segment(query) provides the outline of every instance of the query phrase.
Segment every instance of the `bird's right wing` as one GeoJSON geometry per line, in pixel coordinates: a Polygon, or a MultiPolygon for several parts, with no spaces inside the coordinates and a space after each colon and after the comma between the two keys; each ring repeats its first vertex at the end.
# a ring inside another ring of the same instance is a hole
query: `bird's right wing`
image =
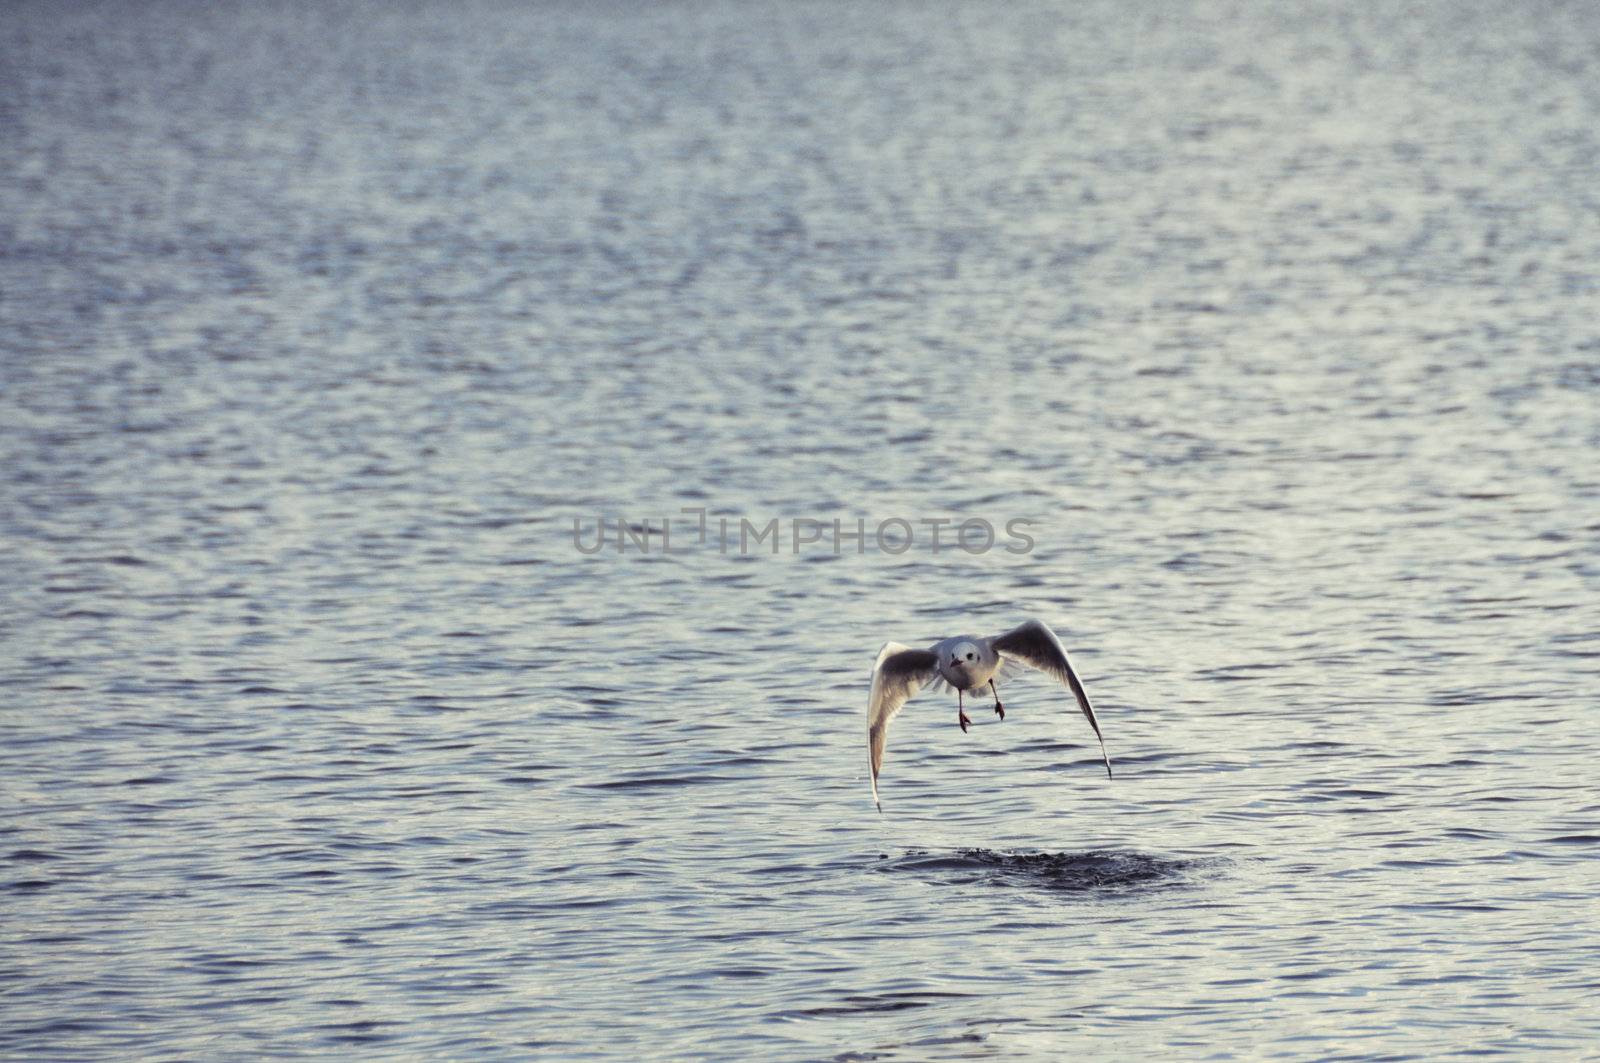
{"type": "Polygon", "coordinates": [[[1065,650],[1056,634],[1042,621],[1033,619],[990,640],[991,647],[1005,659],[1010,659],[1054,677],[1071,690],[1081,711],[1096,735],[1109,779],[1111,768],[1100,728],[1087,693],[1069,661],[1065,650]]]}
{"type": "Polygon", "coordinates": [[[885,747],[888,724],[909,699],[937,674],[937,656],[930,650],[915,650],[895,642],[888,642],[880,651],[873,669],[868,711],[869,755],[873,798],[881,813],[877,782],[885,747]]]}

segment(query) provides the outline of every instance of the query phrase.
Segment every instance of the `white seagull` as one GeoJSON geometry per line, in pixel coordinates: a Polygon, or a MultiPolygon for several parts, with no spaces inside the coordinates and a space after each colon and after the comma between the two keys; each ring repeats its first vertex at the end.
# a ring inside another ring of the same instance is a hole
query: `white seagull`
{"type": "Polygon", "coordinates": [[[877,784],[889,723],[907,701],[929,682],[946,684],[958,693],[958,723],[965,733],[971,721],[964,711],[964,694],[987,686],[995,698],[994,711],[1003,721],[1005,713],[994,680],[1008,678],[1019,664],[1046,673],[1068,686],[1098,739],[1109,778],[1112,772],[1100,729],[1086,691],[1071,666],[1061,642],[1048,626],[1035,618],[1003,634],[991,637],[957,636],[943,640],[926,649],[913,649],[892,641],[882,647],[874,664],[868,710],[868,731],[872,794],[881,813],[877,784]]]}

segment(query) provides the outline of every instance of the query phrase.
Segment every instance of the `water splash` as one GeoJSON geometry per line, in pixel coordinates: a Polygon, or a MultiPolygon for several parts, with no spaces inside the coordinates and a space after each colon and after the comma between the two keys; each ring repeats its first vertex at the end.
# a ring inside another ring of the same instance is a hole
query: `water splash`
{"type": "Polygon", "coordinates": [[[885,857],[874,869],[885,872],[906,872],[945,879],[956,884],[980,884],[1098,895],[1168,888],[1187,882],[1187,874],[1198,867],[1201,862],[1124,850],[1100,850],[1084,852],[1008,852],[969,847],[944,854],[915,850],[894,858],[885,857]]]}

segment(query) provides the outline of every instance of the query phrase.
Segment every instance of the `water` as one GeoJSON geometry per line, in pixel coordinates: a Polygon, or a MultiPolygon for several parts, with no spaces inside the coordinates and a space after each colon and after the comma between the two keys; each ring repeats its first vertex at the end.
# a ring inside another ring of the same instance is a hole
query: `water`
{"type": "Polygon", "coordinates": [[[1596,1058],[1600,947],[1600,549],[1600,19],[1588,3],[1368,5],[1088,4],[184,4],[11,5],[0,27],[0,258],[3,773],[0,1053],[15,1059],[349,1057],[889,1059],[1280,1056],[1596,1058]],[[1117,776],[1110,783],[1066,692],[1024,679],[963,736],[944,696],[922,694],[893,727],[878,817],[868,794],[863,706],[878,645],[1001,630],[1033,615],[1057,627],[1096,700],[1117,776]],[[681,506],[748,520],[1028,519],[1032,551],[728,550],[696,542],[681,506]],[[676,523],[672,554],[576,550],[573,518],[676,523]]]}

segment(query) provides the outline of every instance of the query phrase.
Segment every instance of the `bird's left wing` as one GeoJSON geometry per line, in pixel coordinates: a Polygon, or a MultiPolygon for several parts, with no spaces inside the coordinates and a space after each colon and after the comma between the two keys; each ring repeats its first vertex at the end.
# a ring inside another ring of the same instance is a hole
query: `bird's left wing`
{"type": "Polygon", "coordinates": [[[1081,710],[1097,736],[1108,775],[1111,778],[1111,769],[1098,722],[1086,691],[1068,660],[1066,652],[1060,641],[1051,629],[1041,621],[1034,619],[990,640],[990,644],[1001,656],[1021,663],[1050,675],[1070,688],[1081,710]]]}
{"type": "Polygon", "coordinates": [[[885,747],[888,725],[892,719],[918,690],[937,674],[937,656],[930,650],[915,650],[895,642],[888,642],[880,651],[873,669],[868,711],[869,754],[873,798],[881,813],[877,782],[885,747]]]}

